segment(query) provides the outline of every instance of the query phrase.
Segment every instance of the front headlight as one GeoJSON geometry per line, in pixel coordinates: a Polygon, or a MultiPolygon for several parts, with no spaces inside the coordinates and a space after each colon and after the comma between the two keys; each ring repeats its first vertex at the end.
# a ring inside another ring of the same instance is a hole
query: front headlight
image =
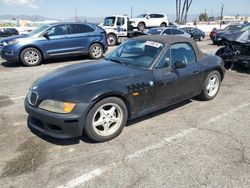
{"type": "Polygon", "coordinates": [[[16,44],[20,41],[17,40],[11,40],[13,41],[3,42],[3,46],[11,45],[16,44]]]}
{"type": "Polygon", "coordinates": [[[62,102],[50,100],[44,100],[44,102],[43,100],[39,106],[39,108],[49,111],[57,113],[68,113],[72,112],[72,111],[76,105],[76,103],[66,102],[62,102]]]}

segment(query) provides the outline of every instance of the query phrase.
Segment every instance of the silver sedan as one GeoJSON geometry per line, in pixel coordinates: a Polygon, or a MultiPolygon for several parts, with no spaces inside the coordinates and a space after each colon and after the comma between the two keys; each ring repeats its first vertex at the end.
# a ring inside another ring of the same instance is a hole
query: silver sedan
{"type": "Polygon", "coordinates": [[[152,35],[172,35],[181,36],[189,38],[191,38],[191,35],[184,31],[176,28],[166,27],[158,27],[156,28],[152,28],[148,30],[147,34],[152,35]]]}

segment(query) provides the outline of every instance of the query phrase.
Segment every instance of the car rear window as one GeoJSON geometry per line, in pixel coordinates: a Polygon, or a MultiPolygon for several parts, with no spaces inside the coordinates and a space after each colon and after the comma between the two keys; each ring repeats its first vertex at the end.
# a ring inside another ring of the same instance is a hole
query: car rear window
{"type": "Polygon", "coordinates": [[[83,24],[70,24],[69,27],[69,33],[73,34],[84,33],[92,32],[95,30],[87,25],[83,24]]]}

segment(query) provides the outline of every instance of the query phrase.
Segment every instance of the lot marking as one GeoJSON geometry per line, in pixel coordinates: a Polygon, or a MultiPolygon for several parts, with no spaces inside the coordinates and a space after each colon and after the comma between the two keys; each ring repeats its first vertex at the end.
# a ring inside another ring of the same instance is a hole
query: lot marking
{"type": "Polygon", "coordinates": [[[81,185],[81,187],[84,186],[85,183],[90,180],[98,176],[99,176],[107,170],[107,168],[98,168],[96,169],[91,171],[85,174],[84,174],[81,176],[74,179],[73,179],[64,185],[62,185],[56,188],[71,188],[81,185]]]}
{"type": "Polygon", "coordinates": [[[5,101],[16,100],[23,99],[27,96],[21,96],[17,97],[5,99],[0,100],[0,102],[7,102],[5,101]]]}
{"type": "MultiPolygon", "coordinates": [[[[187,129],[171,137],[167,137],[163,138],[163,140],[157,143],[150,146],[145,147],[145,148],[134,153],[126,157],[125,161],[128,161],[134,158],[142,157],[144,154],[153,150],[161,148],[165,146],[166,144],[176,140],[180,138],[184,137],[193,132],[197,131],[200,128],[198,127],[192,127],[194,128],[187,129]]],[[[217,116],[210,118],[209,120],[202,124],[202,126],[205,126],[210,125],[223,118],[236,112],[237,111],[250,105],[250,103],[245,103],[227,111],[217,116]]]]}

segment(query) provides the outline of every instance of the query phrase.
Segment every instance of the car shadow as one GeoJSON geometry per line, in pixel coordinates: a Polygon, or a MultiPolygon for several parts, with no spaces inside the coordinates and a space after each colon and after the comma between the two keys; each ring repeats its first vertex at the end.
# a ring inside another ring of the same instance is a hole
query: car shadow
{"type": "MultiPolygon", "coordinates": [[[[41,65],[45,65],[54,64],[64,63],[72,61],[78,61],[85,60],[89,60],[89,56],[87,55],[80,55],[82,56],[77,56],[56,58],[51,59],[47,60],[44,60],[41,65]]],[[[23,63],[17,62],[11,62],[5,61],[1,63],[1,66],[8,68],[27,67],[22,64],[23,63]]],[[[28,66],[27,68],[29,68],[28,66]]]]}
{"type": "Polygon", "coordinates": [[[178,103],[174,105],[172,105],[168,107],[161,109],[146,115],[136,118],[132,120],[128,121],[127,125],[126,125],[127,127],[140,122],[157,116],[168,112],[181,107],[186,105],[192,102],[192,99],[188,99],[188,100],[178,103]]]}

